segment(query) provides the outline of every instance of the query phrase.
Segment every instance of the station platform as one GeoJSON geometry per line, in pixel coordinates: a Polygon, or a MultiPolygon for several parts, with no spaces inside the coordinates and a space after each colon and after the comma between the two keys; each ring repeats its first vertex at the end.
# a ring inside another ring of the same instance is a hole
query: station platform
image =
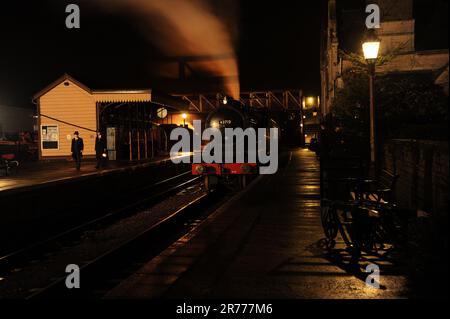
{"type": "MultiPolygon", "coordinates": [[[[26,163],[20,166],[17,173],[13,171],[9,176],[0,175],[0,242],[5,243],[0,248],[0,254],[22,247],[28,246],[30,239],[34,241],[43,240],[104,215],[110,212],[132,204],[151,194],[151,186],[155,184],[189,172],[191,165],[184,164],[180,165],[174,164],[169,156],[162,156],[151,160],[131,163],[125,162],[109,162],[106,168],[96,170],[96,162],[87,160],[82,163],[81,170],[77,171],[72,161],[26,163]]],[[[178,157],[192,156],[186,152],[178,157]]]]}
{"type": "Polygon", "coordinates": [[[81,171],[77,171],[73,162],[69,161],[41,162],[32,162],[21,164],[18,169],[17,174],[13,167],[12,173],[6,176],[3,171],[0,174],[0,197],[18,192],[29,191],[35,189],[57,184],[61,184],[66,182],[77,181],[94,177],[103,176],[113,173],[124,172],[124,171],[164,164],[171,161],[170,156],[160,156],[145,161],[137,162],[122,162],[110,161],[107,166],[101,169],[95,169],[96,163],[94,160],[87,160],[82,163],[81,171]]]}
{"type": "Polygon", "coordinates": [[[214,213],[194,231],[179,240],[108,293],[106,299],[152,299],[156,298],[171,299],[248,299],[280,299],[401,298],[407,295],[406,279],[394,271],[382,273],[381,282],[384,289],[376,289],[366,285],[365,278],[354,274],[331,258],[322,247],[323,235],[320,216],[320,166],[315,154],[307,150],[299,149],[290,152],[276,175],[261,176],[245,191],[214,213]]]}

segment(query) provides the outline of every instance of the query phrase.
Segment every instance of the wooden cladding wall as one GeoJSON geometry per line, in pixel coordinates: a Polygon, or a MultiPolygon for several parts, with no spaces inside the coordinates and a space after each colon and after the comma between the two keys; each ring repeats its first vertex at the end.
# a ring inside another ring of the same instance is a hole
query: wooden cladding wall
{"type": "Polygon", "coordinates": [[[95,154],[95,132],[97,129],[97,124],[96,103],[94,97],[87,91],[68,80],[63,82],[42,96],[39,101],[40,109],[40,126],[58,126],[59,134],[58,149],[42,149],[42,142],[41,145],[41,158],[56,157],[70,157],[71,153],[71,142],[74,132],[78,131],[83,139],[85,146],[84,155],[90,156],[95,154]],[[49,117],[59,120],[58,121],[47,118],[49,117]],[[91,131],[79,127],[81,127],[93,130],[91,131]],[[71,124],[63,123],[64,121],[71,124]]]}

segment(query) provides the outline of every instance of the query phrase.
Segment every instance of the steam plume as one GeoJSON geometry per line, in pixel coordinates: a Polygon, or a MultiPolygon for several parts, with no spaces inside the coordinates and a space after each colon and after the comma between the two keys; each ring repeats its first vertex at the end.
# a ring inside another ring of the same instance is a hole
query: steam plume
{"type": "Polygon", "coordinates": [[[217,57],[210,59],[206,59],[196,65],[206,73],[224,78],[224,91],[235,98],[239,98],[240,94],[237,59],[233,44],[233,38],[230,30],[225,23],[214,11],[210,3],[204,0],[94,0],[98,3],[111,9],[130,12],[137,15],[144,23],[145,27],[150,27],[159,34],[156,38],[153,32],[151,40],[168,55],[177,57],[188,56],[217,57]]]}

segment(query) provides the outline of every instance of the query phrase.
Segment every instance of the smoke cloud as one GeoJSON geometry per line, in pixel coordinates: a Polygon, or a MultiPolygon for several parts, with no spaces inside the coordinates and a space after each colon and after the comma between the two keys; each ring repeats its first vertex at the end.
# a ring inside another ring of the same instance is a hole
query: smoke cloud
{"type": "Polygon", "coordinates": [[[140,23],[144,23],[144,27],[153,29],[149,32],[150,40],[166,54],[171,57],[204,57],[201,61],[195,62],[195,67],[212,76],[224,77],[224,91],[235,98],[239,98],[240,94],[238,66],[235,49],[233,43],[233,34],[234,28],[231,23],[227,25],[224,17],[228,17],[229,13],[219,16],[215,11],[211,3],[206,0],[96,0],[90,4],[96,3],[110,10],[118,10],[136,15],[140,23]]]}

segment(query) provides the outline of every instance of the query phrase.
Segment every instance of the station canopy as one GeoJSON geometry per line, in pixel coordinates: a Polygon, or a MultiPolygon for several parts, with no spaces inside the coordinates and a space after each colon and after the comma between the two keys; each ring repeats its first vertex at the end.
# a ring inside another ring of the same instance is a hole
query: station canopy
{"type": "Polygon", "coordinates": [[[148,102],[152,102],[152,94],[151,90],[143,91],[93,91],[92,93],[94,98],[96,102],[101,103],[127,103],[148,102]]]}

